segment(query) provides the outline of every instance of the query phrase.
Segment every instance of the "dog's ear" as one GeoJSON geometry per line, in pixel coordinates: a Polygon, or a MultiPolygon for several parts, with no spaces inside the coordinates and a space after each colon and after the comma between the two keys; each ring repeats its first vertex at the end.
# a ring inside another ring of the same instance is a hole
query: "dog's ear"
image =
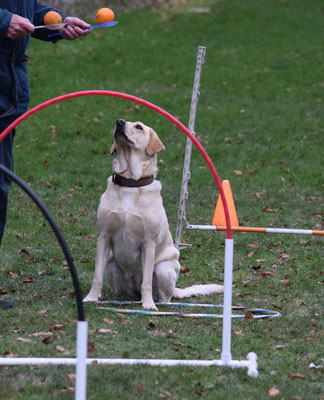
{"type": "Polygon", "coordinates": [[[111,157],[113,154],[117,152],[116,147],[116,146],[115,142],[114,142],[111,147],[110,152],[111,157]]]}
{"type": "Polygon", "coordinates": [[[150,137],[149,142],[146,148],[146,151],[148,155],[152,156],[157,153],[161,151],[165,150],[165,147],[161,140],[159,138],[155,131],[152,129],[150,129],[150,137]]]}

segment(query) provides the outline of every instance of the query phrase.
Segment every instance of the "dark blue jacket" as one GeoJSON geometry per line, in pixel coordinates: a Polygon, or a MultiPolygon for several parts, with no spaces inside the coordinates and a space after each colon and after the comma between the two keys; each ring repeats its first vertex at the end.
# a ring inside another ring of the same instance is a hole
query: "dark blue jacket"
{"type": "MultiPolygon", "coordinates": [[[[0,3],[0,98],[0,132],[10,123],[27,110],[29,102],[30,93],[27,72],[25,51],[26,52],[29,40],[29,35],[19,39],[12,40],[5,37],[11,20],[12,14],[16,14],[30,20],[35,26],[44,24],[43,17],[49,11],[54,10],[60,13],[63,18],[67,16],[56,9],[40,4],[35,0],[1,0],[0,3]]],[[[56,42],[58,39],[49,39],[48,35],[51,31],[44,29],[38,29],[30,36],[42,40],[56,42]]]]}

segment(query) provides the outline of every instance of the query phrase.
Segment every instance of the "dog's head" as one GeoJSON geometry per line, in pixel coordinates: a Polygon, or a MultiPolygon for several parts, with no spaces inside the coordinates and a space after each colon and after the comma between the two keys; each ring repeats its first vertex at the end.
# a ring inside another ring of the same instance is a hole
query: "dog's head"
{"type": "Polygon", "coordinates": [[[140,122],[127,122],[121,119],[118,119],[115,126],[114,139],[115,139],[110,152],[111,155],[115,154],[116,155],[113,161],[113,171],[118,174],[123,176],[128,179],[135,179],[135,180],[152,175],[156,176],[157,168],[157,153],[165,149],[165,147],[153,129],[140,122]]]}

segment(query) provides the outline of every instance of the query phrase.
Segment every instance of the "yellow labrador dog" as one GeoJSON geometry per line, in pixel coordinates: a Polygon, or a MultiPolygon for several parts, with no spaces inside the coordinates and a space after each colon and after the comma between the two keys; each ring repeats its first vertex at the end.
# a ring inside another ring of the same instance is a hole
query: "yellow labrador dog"
{"type": "Polygon", "coordinates": [[[114,173],[108,180],[108,186],[106,192],[102,195],[97,215],[97,225],[99,233],[97,245],[96,263],[94,277],[91,289],[84,301],[97,301],[100,295],[105,275],[114,292],[125,291],[140,298],[144,309],[157,309],[154,301],[167,302],[173,297],[180,298],[213,293],[223,293],[223,286],[214,284],[204,285],[197,285],[184,289],[176,288],[176,282],[180,272],[179,252],[174,245],[161,197],[161,183],[154,179],[157,172],[157,153],[166,149],[156,133],[149,127],[140,122],[126,122],[121,119],[116,122],[114,137],[114,142],[111,149],[111,155],[116,154],[112,164],[114,173]]]}

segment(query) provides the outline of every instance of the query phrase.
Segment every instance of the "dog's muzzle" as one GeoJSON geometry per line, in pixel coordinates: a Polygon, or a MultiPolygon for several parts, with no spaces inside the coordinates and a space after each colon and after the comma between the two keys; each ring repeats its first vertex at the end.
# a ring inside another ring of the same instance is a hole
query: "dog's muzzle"
{"type": "Polygon", "coordinates": [[[116,141],[123,142],[127,142],[133,145],[134,145],[134,142],[129,139],[125,133],[126,121],[122,119],[120,119],[116,121],[114,136],[116,140],[116,141]]]}

